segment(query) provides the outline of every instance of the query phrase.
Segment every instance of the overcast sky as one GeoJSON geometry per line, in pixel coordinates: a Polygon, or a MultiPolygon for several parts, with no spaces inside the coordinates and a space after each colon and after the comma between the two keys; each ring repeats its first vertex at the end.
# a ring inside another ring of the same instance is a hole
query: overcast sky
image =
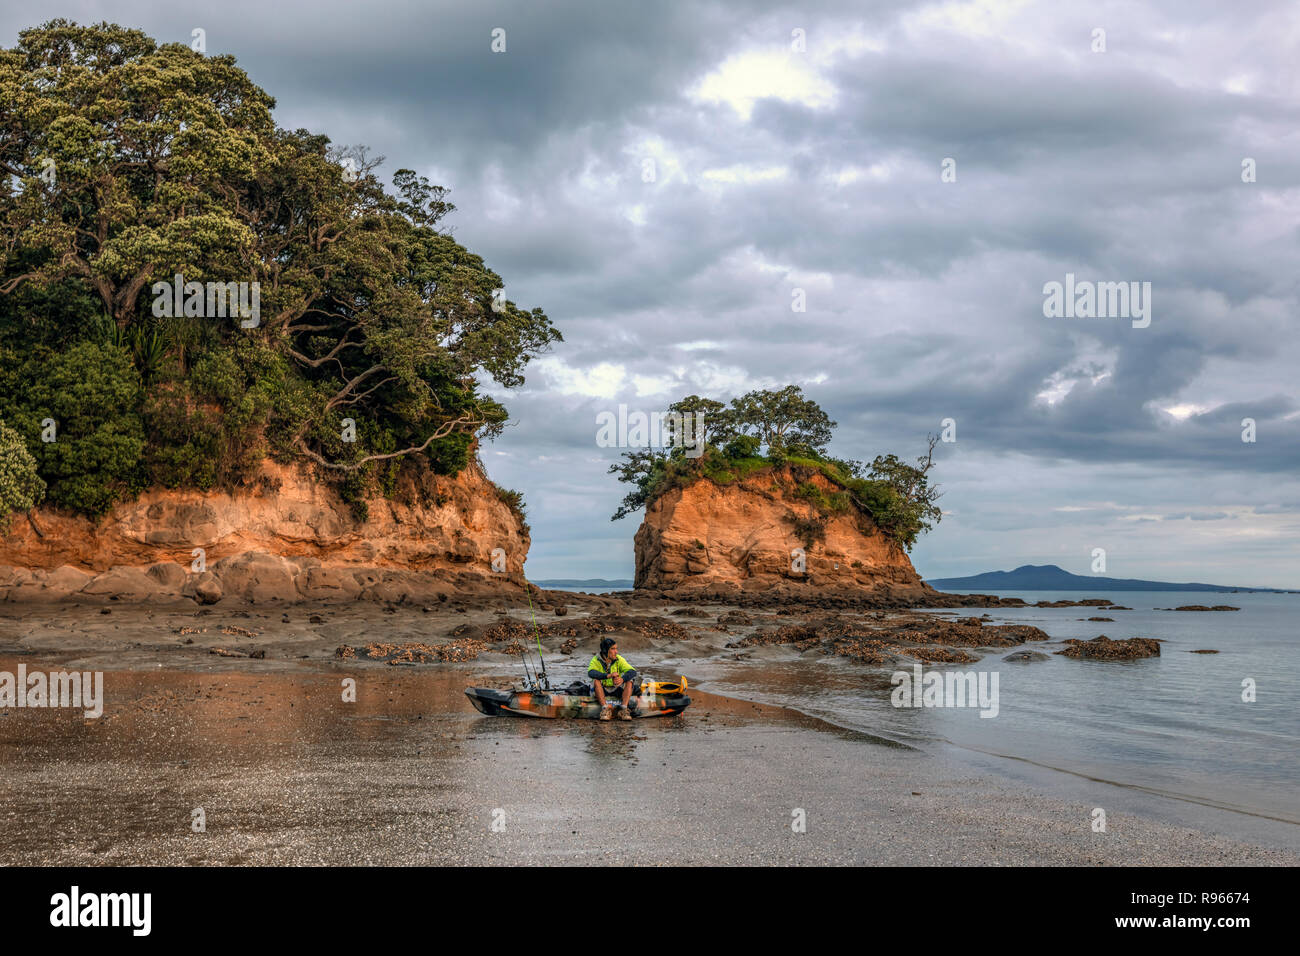
{"type": "Polygon", "coordinates": [[[454,234],[505,278],[509,299],[545,309],[567,341],[530,366],[525,387],[503,395],[514,424],[482,454],[492,478],[525,493],[533,532],[529,577],[631,577],[636,518],[608,521],[626,489],[605,472],[620,452],[595,446],[597,413],[620,405],[651,412],[690,392],[726,400],[751,389],[797,383],[839,423],[832,452],[863,460],[889,450],[913,458],[945,418],[955,419],[957,440],[938,449],[945,520],[912,553],[926,578],[1046,563],[1089,574],[1093,548],[1106,549],[1108,575],[1300,588],[1300,403],[1297,399],[1300,184],[1300,7],[1292,1],[1226,4],[1213,0],[1151,2],[761,3],[744,2],[390,2],[70,3],[4,4],[0,34],[12,46],[19,29],[53,16],[138,26],[160,41],[186,41],[202,27],[209,53],[230,53],[276,99],[279,124],[327,133],[337,145],[363,145],[452,189],[454,234]],[[1044,283],[1077,280],[1151,282],[1151,320],[1044,317],[1044,283]],[[1256,442],[1242,442],[1242,419],[1255,419],[1256,442]],[[804,289],[806,312],[792,312],[793,290],[804,289]],[[505,53],[491,51],[495,28],[505,30],[505,53]],[[955,161],[955,182],[941,181],[945,158],[955,161]],[[1243,182],[1243,160],[1253,159],[1256,182],[1243,182]]]}

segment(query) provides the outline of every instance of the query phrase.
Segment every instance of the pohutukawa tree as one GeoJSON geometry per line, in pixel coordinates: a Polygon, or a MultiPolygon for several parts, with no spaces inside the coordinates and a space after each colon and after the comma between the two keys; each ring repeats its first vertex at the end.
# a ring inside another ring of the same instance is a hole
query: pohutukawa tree
{"type": "Polygon", "coordinates": [[[814,401],[805,397],[798,386],[791,385],[779,390],[758,390],[747,393],[732,401],[728,421],[738,434],[753,435],[772,455],[787,452],[823,454],[836,425],[814,401]]]}
{"type": "Polygon", "coordinates": [[[0,334],[0,414],[25,436],[56,501],[93,511],[150,482],[207,486],[244,477],[266,449],[280,458],[308,460],[339,476],[354,491],[375,477],[389,483],[399,462],[417,455],[446,473],[463,467],[475,436],[499,434],[507,411],[478,390],[484,376],[507,388],[520,385],[528,360],[562,339],[542,310],[520,308],[502,295],[502,278],[438,227],[452,208],[444,189],[403,168],[389,193],[375,175],[381,159],[346,162],[325,136],[275,126],[272,100],[227,56],[205,56],[182,44],[159,44],[139,31],[106,24],[85,27],[57,20],[21,33],[17,46],[0,55],[0,334]],[[104,454],[103,424],[88,407],[74,433],[63,432],[58,451],[34,439],[47,410],[22,397],[45,368],[61,368],[75,379],[88,363],[108,363],[113,415],[135,417],[139,454],[104,454]],[[153,286],[179,275],[188,283],[258,283],[261,309],[254,328],[209,316],[155,314],[153,286]],[[79,492],[88,476],[110,492],[90,500],[79,492]]]}

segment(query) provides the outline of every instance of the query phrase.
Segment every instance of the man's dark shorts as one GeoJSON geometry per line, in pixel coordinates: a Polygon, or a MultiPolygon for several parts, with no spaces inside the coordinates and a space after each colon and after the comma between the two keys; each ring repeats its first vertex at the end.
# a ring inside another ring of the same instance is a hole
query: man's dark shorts
{"type": "MultiPolygon", "coordinates": [[[[619,687],[604,687],[606,699],[612,702],[621,701],[623,689],[620,685],[619,687]]],[[[641,678],[638,676],[631,681],[632,685],[632,697],[635,698],[641,695],[641,678]]],[[[590,687],[590,694],[594,696],[596,694],[595,681],[590,687]]]]}

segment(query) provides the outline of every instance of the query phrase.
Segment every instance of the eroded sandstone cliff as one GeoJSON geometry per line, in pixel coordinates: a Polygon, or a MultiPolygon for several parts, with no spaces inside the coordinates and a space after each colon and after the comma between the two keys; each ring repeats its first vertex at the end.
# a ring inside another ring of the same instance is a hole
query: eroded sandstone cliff
{"type": "Polygon", "coordinates": [[[773,598],[820,593],[870,596],[904,603],[934,592],[920,580],[904,549],[880,531],[869,517],[853,509],[841,514],[824,514],[799,490],[811,486],[829,495],[839,488],[815,469],[785,465],[722,486],[705,477],[666,492],[651,503],[635,538],[636,586],[681,596],[771,592],[773,598]]]}
{"type": "Polygon", "coordinates": [[[120,504],[98,521],[46,508],[11,516],[8,533],[0,538],[0,600],[144,600],[191,596],[205,603],[226,598],[257,602],[367,598],[386,601],[427,600],[456,591],[493,590],[520,584],[529,544],[526,528],[499,495],[474,459],[455,477],[437,476],[426,470],[404,469],[393,496],[368,498],[364,520],[332,487],[317,480],[306,470],[266,463],[258,480],[238,490],[206,492],[152,489],[133,501],[120,504]],[[494,549],[498,559],[505,572],[493,572],[494,549]]]}

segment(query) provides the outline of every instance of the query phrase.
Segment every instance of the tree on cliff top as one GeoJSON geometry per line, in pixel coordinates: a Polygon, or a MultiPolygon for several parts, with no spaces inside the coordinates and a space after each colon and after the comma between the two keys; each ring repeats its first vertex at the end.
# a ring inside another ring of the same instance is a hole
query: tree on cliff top
{"type": "MultiPolygon", "coordinates": [[[[398,170],[391,195],[373,174],[380,160],[343,158],[324,136],[276,127],[272,100],[227,56],[205,56],[181,44],[159,44],[139,31],[108,24],[84,27],[57,20],[21,33],[16,48],[0,50],[0,362],[12,371],[0,407],[36,452],[32,423],[52,414],[22,398],[45,364],[80,343],[125,350],[141,381],[140,393],[117,408],[148,436],[145,452],[130,464],[73,456],[63,464],[118,495],[154,481],[176,486],[240,480],[267,450],[284,460],[307,459],[349,481],[390,480],[396,462],[418,455],[448,474],[464,466],[474,436],[498,434],[508,417],[503,407],[477,391],[482,374],[507,388],[521,384],[528,360],[562,339],[541,309],[524,310],[504,297],[502,279],[437,226],[452,208],[443,189],[408,170],[398,170]],[[211,316],[212,284],[254,283],[260,292],[257,318],[211,316]],[[171,295],[154,289],[178,275],[207,291],[206,307],[173,314],[171,295]]],[[[96,511],[103,506],[54,492],[57,502],[96,511]]]]}
{"type": "Polygon", "coordinates": [[[929,436],[927,452],[912,466],[892,454],[876,457],[865,471],[859,462],[834,459],[825,452],[837,424],[795,385],[778,390],[756,390],[734,399],[730,405],[693,395],[669,406],[669,411],[685,415],[704,414],[704,423],[685,428],[687,440],[699,435],[700,454],[688,456],[686,447],[677,442],[667,450],[639,449],[625,453],[607,471],[632,486],[611,518],[616,521],[654,502],[661,494],[705,477],[723,486],[760,470],[789,462],[793,467],[819,471],[843,490],[828,496],[809,483],[800,486],[798,493],[822,512],[839,512],[851,506],[872,517],[877,526],[906,549],[943,517],[936,502],[941,492],[928,482],[938,437],[929,436]]]}
{"type": "Polygon", "coordinates": [[[755,390],[733,399],[726,420],[737,433],[756,437],[770,456],[781,456],[789,452],[806,457],[810,452],[822,456],[836,426],[816,402],[805,397],[798,386],[791,385],[779,390],[755,390]]]}

